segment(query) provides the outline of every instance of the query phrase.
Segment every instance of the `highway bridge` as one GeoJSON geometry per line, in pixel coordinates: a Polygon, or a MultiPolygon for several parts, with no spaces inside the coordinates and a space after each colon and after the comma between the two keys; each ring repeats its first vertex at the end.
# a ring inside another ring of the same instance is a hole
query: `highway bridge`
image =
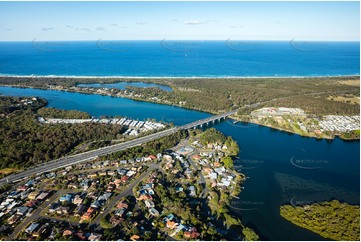
{"type": "Polygon", "coordinates": [[[32,167],[18,173],[10,175],[0,180],[0,186],[10,183],[16,182],[25,179],[34,175],[39,175],[43,173],[47,172],[79,163],[95,159],[95,158],[115,152],[138,146],[144,143],[152,141],[172,134],[180,130],[185,130],[195,128],[214,123],[214,122],[224,120],[231,115],[236,114],[238,110],[234,110],[229,112],[213,116],[184,125],[179,127],[175,127],[152,134],[121,143],[82,153],[74,155],[71,155],[32,167]]]}

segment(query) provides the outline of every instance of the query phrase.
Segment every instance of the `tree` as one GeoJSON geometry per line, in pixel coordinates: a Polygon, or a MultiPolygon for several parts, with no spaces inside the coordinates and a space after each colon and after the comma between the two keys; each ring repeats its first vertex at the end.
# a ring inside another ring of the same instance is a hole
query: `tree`
{"type": "Polygon", "coordinates": [[[245,236],[245,240],[248,241],[255,241],[259,240],[259,236],[250,228],[249,227],[245,227],[242,231],[243,235],[245,236]]]}
{"type": "Polygon", "coordinates": [[[233,161],[231,157],[227,156],[225,158],[224,156],[221,160],[228,169],[234,168],[233,167],[233,161]]]}

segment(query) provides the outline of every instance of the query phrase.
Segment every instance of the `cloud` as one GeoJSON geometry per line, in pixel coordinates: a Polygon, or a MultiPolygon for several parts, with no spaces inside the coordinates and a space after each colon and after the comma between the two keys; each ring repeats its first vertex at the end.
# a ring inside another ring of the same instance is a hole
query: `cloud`
{"type": "Polygon", "coordinates": [[[7,28],[4,30],[9,31],[13,31],[15,29],[11,28],[7,28]]]}
{"type": "Polygon", "coordinates": [[[170,19],[171,21],[176,22],[179,20],[177,19],[170,19]]]}
{"type": "Polygon", "coordinates": [[[73,28],[73,26],[69,25],[64,26],[67,28],[73,28]]]}
{"type": "Polygon", "coordinates": [[[113,26],[117,26],[119,25],[115,23],[113,23],[109,25],[113,26]]]}
{"type": "Polygon", "coordinates": [[[75,30],[80,31],[86,31],[90,32],[92,31],[88,28],[75,28],[75,30]]]}
{"type": "Polygon", "coordinates": [[[42,31],[47,31],[54,30],[54,28],[41,28],[42,31]]]}
{"type": "Polygon", "coordinates": [[[100,26],[95,29],[98,31],[105,31],[106,29],[104,27],[100,26]]]}
{"type": "Polygon", "coordinates": [[[144,22],[137,22],[134,24],[139,25],[146,25],[146,23],[144,22]]]}
{"type": "Polygon", "coordinates": [[[240,26],[232,25],[228,27],[231,28],[244,28],[244,26],[238,25],[240,26]]]}
{"type": "Polygon", "coordinates": [[[184,24],[187,25],[196,25],[205,24],[209,22],[204,22],[196,20],[193,20],[189,21],[184,21],[184,24]]]}

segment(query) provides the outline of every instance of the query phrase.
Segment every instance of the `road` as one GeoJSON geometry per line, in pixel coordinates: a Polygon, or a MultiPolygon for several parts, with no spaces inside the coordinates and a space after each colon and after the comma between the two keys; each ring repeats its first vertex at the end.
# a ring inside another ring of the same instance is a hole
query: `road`
{"type": "Polygon", "coordinates": [[[145,177],[149,176],[149,175],[154,169],[151,165],[150,163],[148,170],[140,175],[140,176],[133,181],[119,194],[115,197],[113,197],[109,203],[109,204],[106,205],[106,209],[93,220],[89,225],[99,224],[101,219],[110,212],[123,197],[127,197],[129,195],[133,195],[133,188],[139,184],[145,177]]]}
{"type": "Polygon", "coordinates": [[[110,154],[114,152],[123,150],[137,146],[169,135],[176,132],[181,128],[173,128],[165,130],[159,132],[142,137],[133,140],[118,144],[109,146],[94,150],[75,155],[68,156],[49,162],[43,164],[12,175],[6,177],[0,180],[0,186],[26,178],[43,173],[86,161],[94,159],[99,156],[110,154]]]}
{"type": "Polygon", "coordinates": [[[26,217],[21,221],[19,225],[16,226],[12,234],[11,234],[5,239],[8,241],[13,241],[20,232],[24,230],[26,226],[27,226],[32,222],[37,221],[40,216],[40,214],[44,209],[48,207],[50,203],[51,203],[57,198],[58,198],[61,193],[59,191],[55,193],[43,203],[35,209],[30,217],[26,217]]]}

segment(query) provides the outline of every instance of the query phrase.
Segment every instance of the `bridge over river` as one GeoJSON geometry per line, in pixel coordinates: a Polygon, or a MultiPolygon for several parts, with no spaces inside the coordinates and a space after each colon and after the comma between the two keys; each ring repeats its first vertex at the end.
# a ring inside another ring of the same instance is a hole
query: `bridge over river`
{"type": "Polygon", "coordinates": [[[195,128],[214,123],[214,122],[224,120],[231,115],[236,114],[238,110],[234,110],[229,112],[216,115],[184,125],[177,127],[172,128],[165,130],[152,134],[121,143],[78,154],[66,156],[34,167],[29,168],[23,171],[8,176],[0,180],[0,187],[8,183],[11,183],[25,179],[34,175],[39,175],[43,173],[47,172],[79,163],[95,159],[99,156],[106,155],[114,152],[119,151],[138,146],[144,143],[152,141],[172,134],[180,130],[185,130],[195,128]]]}

